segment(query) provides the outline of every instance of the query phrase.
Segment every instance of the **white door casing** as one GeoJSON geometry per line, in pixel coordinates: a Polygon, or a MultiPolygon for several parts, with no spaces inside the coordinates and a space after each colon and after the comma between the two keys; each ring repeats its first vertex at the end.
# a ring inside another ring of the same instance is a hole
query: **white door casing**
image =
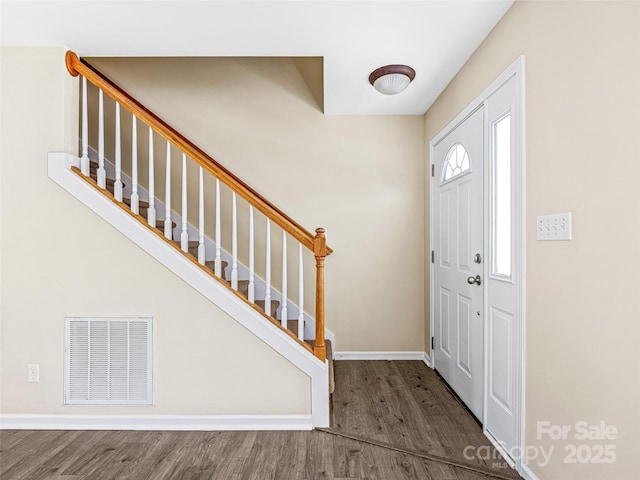
{"type": "Polygon", "coordinates": [[[436,191],[434,207],[435,213],[435,248],[434,263],[436,328],[434,334],[435,340],[434,363],[436,369],[456,392],[478,419],[483,418],[483,388],[484,382],[483,359],[483,281],[482,261],[484,257],[483,242],[483,171],[484,162],[483,107],[479,107],[435,145],[434,153],[435,171],[433,186],[436,191]]]}
{"type": "MultiPolygon", "coordinates": [[[[484,353],[483,412],[476,417],[483,423],[483,431],[509,463],[523,474],[524,460],[519,453],[525,451],[524,432],[525,322],[524,311],[525,258],[524,151],[524,56],[520,57],[479,95],[439,133],[430,142],[430,158],[435,162],[439,160],[437,148],[456,128],[481,108],[484,117],[482,125],[484,149],[483,164],[483,253],[481,275],[484,293],[482,317],[484,321],[483,343],[484,353]]],[[[437,173],[430,179],[431,206],[430,211],[431,246],[435,262],[429,264],[431,279],[431,314],[432,350],[432,365],[441,373],[448,368],[437,343],[439,307],[437,274],[438,264],[439,182],[441,178],[437,173]]],[[[436,171],[438,163],[432,163],[436,171]]]]}

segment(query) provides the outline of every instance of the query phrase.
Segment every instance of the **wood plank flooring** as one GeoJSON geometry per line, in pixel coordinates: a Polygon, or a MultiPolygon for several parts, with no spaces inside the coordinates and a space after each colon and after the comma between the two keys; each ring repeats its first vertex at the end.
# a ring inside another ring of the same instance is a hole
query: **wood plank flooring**
{"type": "MultiPolygon", "coordinates": [[[[137,432],[115,431],[0,431],[0,480],[126,480],[275,479],[366,479],[487,480],[489,476],[320,431],[304,432],[137,432]]],[[[344,362],[335,363],[334,424],[332,431],[357,435],[371,440],[493,469],[501,476],[517,476],[501,460],[464,459],[463,450],[466,445],[490,446],[478,425],[449,392],[433,371],[420,362],[344,362]]]]}
{"type": "MultiPolygon", "coordinates": [[[[501,458],[493,448],[476,421],[451,393],[434,371],[418,361],[379,361],[355,362],[345,361],[335,363],[336,393],[334,397],[334,421],[333,430],[352,434],[398,447],[446,458],[462,463],[471,463],[483,468],[493,469],[498,475],[519,477],[501,458]],[[491,454],[489,459],[465,458],[464,450],[467,445],[488,448],[491,454]]],[[[423,462],[419,476],[395,477],[390,478],[479,479],[488,477],[448,466],[437,462],[423,462]]]]}

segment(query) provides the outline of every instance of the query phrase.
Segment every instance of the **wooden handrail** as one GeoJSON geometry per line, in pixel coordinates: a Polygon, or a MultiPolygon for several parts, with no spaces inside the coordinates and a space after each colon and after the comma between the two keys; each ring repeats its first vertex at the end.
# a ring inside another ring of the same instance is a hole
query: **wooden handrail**
{"type": "MultiPolygon", "coordinates": [[[[65,62],[69,73],[73,76],[82,75],[126,109],[148,125],[156,132],[221,181],[297,240],[308,249],[314,251],[314,235],[309,232],[228,170],[136,100],[83,59],[79,59],[73,51],[66,51],[65,62]]],[[[332,249],[326,246],[326,255],[332,254],[332,249]]]]}

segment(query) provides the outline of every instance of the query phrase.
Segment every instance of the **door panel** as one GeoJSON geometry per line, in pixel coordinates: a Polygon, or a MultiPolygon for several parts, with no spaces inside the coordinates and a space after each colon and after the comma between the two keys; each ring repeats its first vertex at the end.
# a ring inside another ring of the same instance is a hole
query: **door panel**
{"type": "Polygon", "coordinates": [[[439,220],[440,227],[439,234],[440,242],[439,249],[440,253],[439,257],[439,261],[441,268],[450,268],[450,231],[449,227],[450,223],[449,221],[450,215],[450,199],[451,189],[447,188],[442,190],[439,195],[440,199],[439,220]]]}
{"type": "Polygon", "coordinates": [[[471,185],[471,181],[467,181],[457,187],[458,197],[458,230],[459,234],[458,243],[458,270],[471,274],[471,237],[472,233],[469,227],[472,207],[471,203],[472,199],[471,185]]]}
{"type": "Polygon", "coordinates": [[[472,319],[471,315],[472,307],[472,299],[461,294],[458,294],[458,310],[459,314],[458,321],[458,366],[462,371],[471,377],[472,345],[471,330],[472,332],[472,319]]]}
{"type": "Polygon", "coordinates": [[[511,380],[513,372],[512,357],[510,353],[513,349],[512,340],[512,334],[513,316],[492,306],[490,311],[489,320],[489,332],[490,344],[492,347],[489,351],[489,363],[490,367],[489,376],[489,389],[490,397],[501,405],[507,414],[512,412],[512,389],[511,380]]]}
{"type": "Polygon", "coordinates": [[[451,318],[450,314],[451,310],[451,292],[447,289],[443,287],[440,287],[441,294],[440,297],[441,312],[440,321],[440,347],[442,352],[450,358],[451,358],[450,342],[450,328],[451,318]]]}

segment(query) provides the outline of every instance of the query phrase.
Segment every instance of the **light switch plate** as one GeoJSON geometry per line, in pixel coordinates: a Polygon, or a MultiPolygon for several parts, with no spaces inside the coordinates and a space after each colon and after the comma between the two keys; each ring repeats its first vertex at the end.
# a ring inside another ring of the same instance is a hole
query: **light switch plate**
{"type": "Polygon", "coordinates": [[[537,240],[548,241],[572,240],[571,217],[571,212],[567,213],[539,216],[537,218],[537,240]]]}
{"type": "Polygon", "coordinates": [[[33,383],[37,383],[40,381],[39,376],[39,364],[28,364],[28,382],[33,383]]]}

